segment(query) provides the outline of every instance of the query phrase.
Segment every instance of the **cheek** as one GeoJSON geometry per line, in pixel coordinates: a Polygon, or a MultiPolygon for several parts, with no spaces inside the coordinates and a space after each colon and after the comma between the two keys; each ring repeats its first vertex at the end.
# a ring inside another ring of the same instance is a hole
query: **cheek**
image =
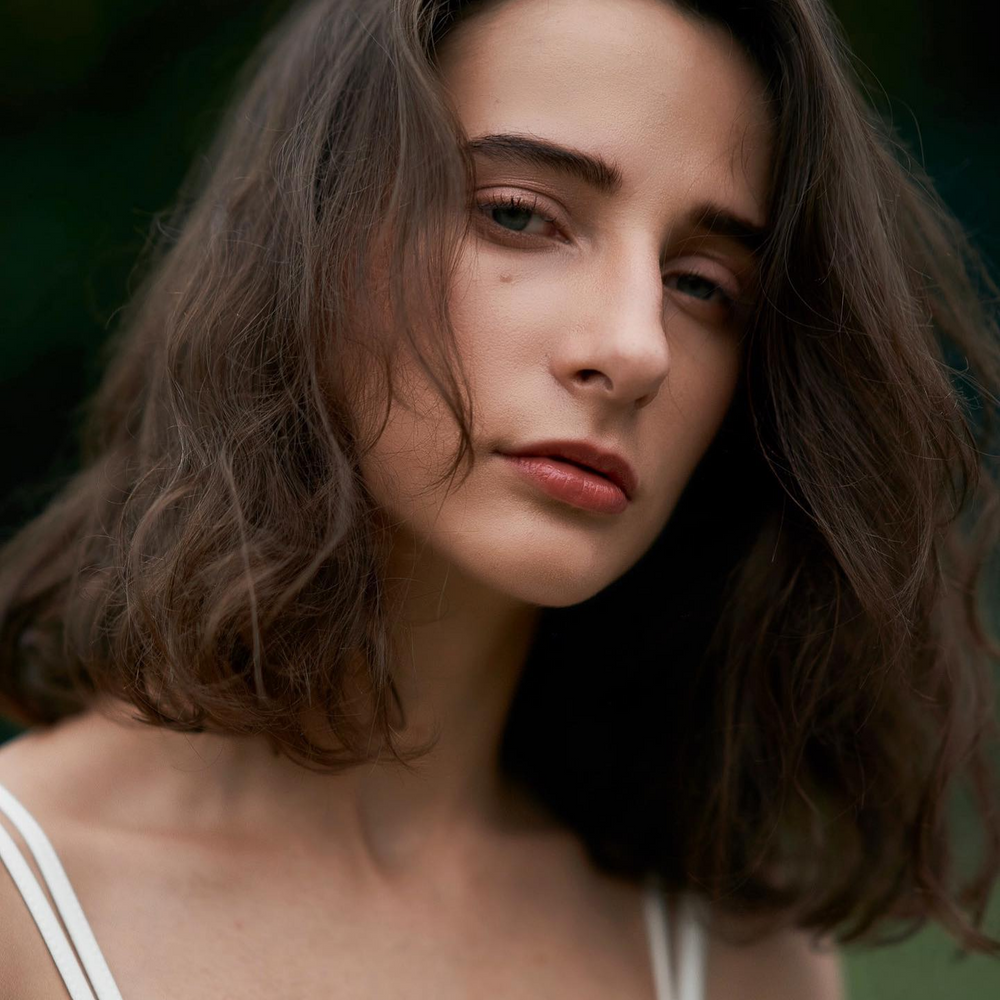
{"type": "Polygon", "coordinates": [[[533,315],[532,304],[523,285],[508,272],[490,266],[475,253],[468,250],[461,257],[449,300],[449,308],[458,354],[473,391],[489,392],[527,360],[526,349],[533,338],[525,336],[522,330],[526,318],[533,315]]]}
{"type": "MultiPolygon", "coordinates": [[[[407,519],[430,505],[438,494],[434,481],[446,474],[458,449],[460,437],[453,413],[411,347],[401,339],[387,352],[390,359],[364,348],[354,351],[344,365],[352,380],[344,398],[359,436],[359,464],[363,479],[376,501],[390,513],[407,519]],[[385,374],[386,366],[392,371],[391,387],[385,374]]],[[[433,343],[433,333],[423,329],[416,334],[424,362],[439,373],[440,382],[447,387],[451,384],[441,358],[443,344],[433,343]]],[[[459,343],[458,350],[460,358],[465,352],[459,343]]]]}
{"type": "Polygon", "coordinates": [[[740,379],[740,354],[735,335],[732,340],[719,340],[701,348],[698,364],[687,365],[675,363],[654,404],[658,411],[651,415],[658,430],[659,453],[662,457],[659,477],[663,491],[663,502],[660,508],[660,521],[665,523],[684,488],[717,434],[735,398],[740,379]]]}
{"type": "Polygon", "coordinates": [[[725,415],[734,396],[739,382],[742,350],[740,330],[730,327],[709,327],[678,317],[668,323],[667,336],[671,346],[671,360],[670,371],[664,389],[671,397],[671,405],[675,412],[674,419],[690,429],[692,436],[707,446],[725,415]]]}
{"type": "Polygon", "coordinates": [[[437,491],[431,488],[434,481],[446,472],[457,447],[459,435],[450,411],[420,368],[412,362],[398,362],[394,373],[394,394],[385,425],[376,441],[361,458],[360,464],[363,477],[376,500],[392,514],[411,515],[415,509],[433,505],[437,491]]]}
{"type": "Polygon", "coordinates": [[[690,393],[691,423],[698,438],[699,446],[703,452],[714,438],[732,403],[738,386],[740,369],[740,360],[737,352],[733,351],[716,358],[716,363],[704,371],[700,384],[692,387],[690,393]]]}

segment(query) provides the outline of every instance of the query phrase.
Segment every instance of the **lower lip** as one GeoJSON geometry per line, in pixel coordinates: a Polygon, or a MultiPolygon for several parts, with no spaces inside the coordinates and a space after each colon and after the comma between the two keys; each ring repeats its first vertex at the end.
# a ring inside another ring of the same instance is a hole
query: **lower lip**
{"type": "Polygon", "coordinates": [[[597,473],[588,471],[572,464],[548,457],[532,456],[502,455],[504,459],[512,465],[518,472],[548,495],[578,508],[601,513],[617,514],[625,510],[629,502],[624,492],[614,483],[597,473]]]}

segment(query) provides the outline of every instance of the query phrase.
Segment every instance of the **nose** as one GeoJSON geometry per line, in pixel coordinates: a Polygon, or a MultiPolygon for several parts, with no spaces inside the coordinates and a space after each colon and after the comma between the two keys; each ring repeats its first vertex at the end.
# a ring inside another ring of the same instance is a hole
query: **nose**
{"type": "Polygon", "coordinates": [[[643,408],[655,398],[668,372],[670,353],[664,322],[663,286],[659,263],[655,254],[622,253],[608,255],[613,258],[599,272],[580,276],[580,284],[572,289],[571,296],[574,300],[564,316],[560,335],[550,358],[553,374],[574,394],[590,396],[626,407],[643,408]]]}

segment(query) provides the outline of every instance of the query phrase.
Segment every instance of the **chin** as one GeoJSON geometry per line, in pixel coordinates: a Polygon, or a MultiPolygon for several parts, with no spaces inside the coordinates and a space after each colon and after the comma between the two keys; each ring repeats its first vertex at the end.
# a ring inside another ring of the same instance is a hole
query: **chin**
{"type": "Polygon", "coordinates": [[[435,592],[443,585],[463,603],[499,600],[540,607],[568,607],[589,600],[628,571],[651,545],[662,525],[661,519],[635,518],[633,510],[619,515],[595,514],[555,502],[538,502],[515,493],[498,490],[494,482],[475,481],[443,500],[437,497],[399,503],[400,496],[412,497],[416,490],[385,492],[397,502],[388,506],[396,526],[400,573],[421,579],[435,592]]]}
{"type": "Polygon", "coordinates": [[[608,586],[614,580],[606,575],[580,576],[561,572],[559,567],[543,566],[524,568],[508,577],[499,575],[495,578],[481,582],[518,603],[533,606],[552,608],[568,607],[584,602],[608,586]]]}
{"type": "MultiPolygon", "coordinates": [[[[608,530],[607,523],[595,527],[593,521],[551,519],[530,515],[510,523],[504,518],[489,526],[481,524],[473,545],[448,545],[442,554],[449,563],[472,582],[520,603],[545,607],[568,607],[588,600],[622,576],[638,559],[648,546],[647,542],[637,545],[608,530]]],[[[450,540],[471,540],[465,533],[450,540]]]]}

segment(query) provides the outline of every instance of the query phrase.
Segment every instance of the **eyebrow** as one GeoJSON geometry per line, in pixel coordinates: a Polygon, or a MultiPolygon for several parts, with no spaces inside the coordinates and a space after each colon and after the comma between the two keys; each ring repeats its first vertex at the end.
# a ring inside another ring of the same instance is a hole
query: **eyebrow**
{"type": "MultiPolygon", "coordinates": [[[[624,184],[624,175],[619,166],[598,154],[588,153],[523,133],[490,133],[468,140],[464,147],[472,154],[477,154],[497,163],[534,166],[556,171],[582,181],[604,195],[611,196],[619,192],[624,184]]],[[[688,212],[687,219],[691,226],[706,234],[727,238],[741,245],[753,254],[758,252],[768,233],[767,227],[750,221],[718,204],[706,202],[697,205],[688,212]]]]}
{"type": "Polygon", "coordinates": [[[496,162],[543,167],[561,172],[581,180],[606,195],[615,195],[623,185],[623,173],[616,164],[610,163],[598,154],[589,154],[542,139],[518,133],[491,133],[468,141],[466,148],[496,162]]]}

